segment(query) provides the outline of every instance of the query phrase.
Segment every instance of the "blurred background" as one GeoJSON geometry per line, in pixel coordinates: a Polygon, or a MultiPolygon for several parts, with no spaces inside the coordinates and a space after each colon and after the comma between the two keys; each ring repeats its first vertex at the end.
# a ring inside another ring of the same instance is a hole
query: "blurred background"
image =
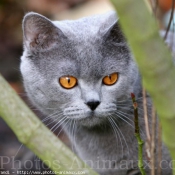
{"type": "MultiPolygon", "coordinates": [[[[8,81],[11,86],[28,105],[31,106],[24,91],[22,84],[22,80],[19,69],[20,57],[22,54],[23,47],[22,42],[22,31],[21,27],[23,16],[28,12],[32,11],[40,13],[45,16],[53,20],[76,19],[84,16],[88,16],[93,14],[102,13],[113,9],[112,5],[110,4],[109,0],[0,0],[0,72],[7,81],[8,81]]],[[[17,139],[13,133],[5,123],[0,119],[0,156],[14,156],[20,159],[27,153],[26,148],[19,143],[17,139]]],[[[153,10],[153,14],[159,21],[160,29],[167,29],[174,33],[174,15],[175,14],[171,13],[172,9],[173,0],[148,0],[151,5],[153,10]],[[172,18],[172,21],[170,25],[170,18],[172,18]]],[[[11,166],[11,163],[3,164],[0,158],[0,168],[5,168],[5,170],[9,170],[11,166]]],[[[66,136],[62,133],[59,137],[69,146],[70,146],[69,142],[66,136]]],[[[34,112],[41,118],[43,117],[40,113],[33,108],[34,112]]]]}

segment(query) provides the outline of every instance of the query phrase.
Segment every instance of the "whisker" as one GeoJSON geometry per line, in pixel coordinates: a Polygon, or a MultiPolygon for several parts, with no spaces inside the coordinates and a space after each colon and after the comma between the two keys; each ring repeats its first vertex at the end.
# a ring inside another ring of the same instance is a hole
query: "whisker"
{"type": "Polygon", "coordinates": [[[41,120],[43,123],[47,120],[54,116],[55,115],[59,114],[59,112],[54,112],[56,113],[51,114],[43,119],[44,120],[41,120]]]}
{"type": "Polygon", "coordinates": [[[136,98],[136,102],[138,100],[142,100],[143,98],[143,96],[142,96],[138,98],[136,98]]]}
{"type": "Polygon", "coordinates": [[[121,107],[125,106],[123,107],[129,107],[133,106],[133,103],[127,103],[129,102],[123,103],[118,103],[117,101],[117,106],[123,106],[121,107]]]}
{"type": "MultiPolygon", "coordinates": [[[[135,128],[135,126],[134,126],[134,117],[132,121],[130,118],[126,117],[125,115],[127,115],[125,113],[122,114],[121,111],[117,111],[116,114],[118,114],[118,117],[120,118],[131,126],[132,126],[132,128],[135,128]],[[132,124],[129,123],[130,123],[125,120],[125,119],[122,118],[123,117],[132,122],[132,124]],[[119,115],[123,116],[121,117],[119,115]],[[125,114],[124,116],[123,114],[125,114]],[[132,125],[133,124],[133,125],[132,125]]],[[[141,135],[143,135],[144,132],[143,131],[142,129],[140,129],[141,135]]],[[[142,119],[144,121],[144,118],[141,118],[139,120],[142,119]]],[[[135,115],[133,114],[133,115],[135,115]]]]}
{"type": "Polygon", "coordinates": [[[15,154],[14,159],[16,157],[20,150],[23,146],[23,144],[21,144],[19,148],[15,154]]]}
{"type": "Polygon", "coordinates": [[[127,124],[130,125],[132,128],[134,128],[134,125],[131,125],[135,123],[130,119],[125,116],[122,114],[118,112],[115,113],[118,114],[118,117],[127,123],[127,124]],[[125,118],[132,122],[132,124],[127,121],[127,120],[124,119],[125,118]],[[122,115],[120,116],[120,115],[122,115]],[[121,117],[122,116],[122,117],[121,117]],[[123,117],[124,117],[124,118],[123,117]]]}
{"type": "Polygon", "coordinates": [[[108,118],[109,122],[110,122],[114,132],[115,133],[115,136],[118,136],[118,138],[116,137],[118,141],[120,140],[121,148],[122,148],[122,157],[123,157],[123,144],[121,138],[116,127],[115,127],[114,123],[111,117],[108,118]],[[118,140],[119,137],[119,140],[118,140]]]}
{"type": "Polygon", "coordinates": [[[129,148],[124,136],[121,131],[117,124],[113,119],[112,117],[111,119],[116,127],[117,127],[119,132],[123,138],[124,141],[126,145],[126,146],[129,154],[129,148]]]}
{"type": "MultiPolygon", "coordinates": [[[[134,121],[134,118],[133,118],[134,114],[131,113],[131,114],[124,113],[123,111],[116,111],[117,113],[122,113],[123,114],[123,117],[127,118],[129,120],[133,122],[134,121]],[[126,116],[132,116],[132,119],[126,116]],[[124,116],[124,115],[126,115],[124,116]]],[[[144,119],[143,116],[139,117],[139,120],[143,120],[144,121],[144,119]]]]}
{"type": "Polygon", "coordinates": [[[57,135],[57,138],[63,130],[66,125],[70,122],[70,119],[66,118],[68,119],[66,123],[62,125],[62,127],[57,135]]]}
{"type": "Polygon", "coordinates": [[[128,106],[124,107],[126,106],[122,107],[124,106],[116,106],[120,109],[122,109],[130,111],[133,109],[130,107],[126,107],[128,106]]]}
{"type": "Polygon", "coordinates": [[[128,99],[130,98],[124,100],[118,101],[116,102],[118,103],[123,103],[132,101],[132,99],[128,99]]]}
{"type": "Polygon", "coordinates": [[[75,120],[73,120],[73,126],[72,130],[73,140],[73,144],[72,149],[75,153],[75,120]]]}
{"type": "MultiPolygon", "coordinates": [[[[60,119],[61,118],[63,117],[61,116],[58,117],[59,114],[54,114],[56,115],[49,117],[51,118],[46,119],[49,120],[49,119],[52,120],[48,123],[44,125],[48,126],[53,123],[54,123],[60,119]],[[53,119],[54,118],[56,119],[53,119]]],[[[61,113],[60,112],[60,114],[61,114],[61,113]]]]}
{"type": "MultiPolygon", "coordinates": [[[[69,125],[70,127],[70,132],[72,135],[73,137],[73,121],[72,119],[69,125]]],[[[74,147],[73,143],[74,145],[73,140],[70,141],[72,141],[71,145],[71,149],[74,150],[73,145],[74,147]]],[[[72,137],[71,136],[71,138],[72,138],[72,137]]]]}
{"type": "Polygon", "coordinates": [[[64,117],[64,121],[63,119],[62,122],[60,122],[61,120],[58,122],[56,128],[52,131],[52,130],[50,131],[55,132],[60,126],[62,126],[67,119],[67,117],[64,117]]]}
{"type": "MultiPolygon", "coordinates": [[[[132,103],[132,99],[130,98],[129,98],[125,100],[117,101],[117,103],[121,103],[130,102],[132,103]]],[[[136,101],[144,100],[143,99],[142,95],[141,97],[136,98],[136,101]]]]}
{"type": "Polygon", "coordinates": [[[54,125],[50,130],[51,132],[57,125],[61,126],[59,125],[62,124],[66,119],[66,117],[64,117],[54,125]]]}

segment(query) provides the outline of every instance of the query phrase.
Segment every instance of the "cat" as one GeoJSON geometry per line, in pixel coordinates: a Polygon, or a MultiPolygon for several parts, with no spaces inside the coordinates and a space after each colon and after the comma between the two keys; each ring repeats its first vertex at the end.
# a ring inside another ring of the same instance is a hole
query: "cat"
{"type": "MultiPolygon", "coordinates": [[[[138,69],[124,35],[123,35],[119,25],[118,18],[115,12],[106,12],[108,13],[83,18],[78,20],[52,21],[41,15],[33,12],[25,14],[23,22],[24,51],[21,60],[20,68],[23,78],[25,89],[32,103],[46,116],[53,115],[57,118],[57,122],[60,122],[71,141],[78,156],[88,164],[101,175],[132,175],[140,174],[137,164],[138,158],[138,153],[137,141],[134,134],[133,120],[134,120],[132,101],[130,95],[133,92],[138,100],[140,124],[142,139],[146,140],[145,128],[143,117],[141,78],[138,69]]],[[[165,146],[163,146],[163,153],[162,171],[162,175],[171,175],[172,173],[169,164],[171,160],[165,146]]],[[[146,156],[144,158],[146,166],[145,168],[148,174],[150,173],[148,163],[146,156]]],[[[151,107],[151,102],[148,95],[149,104],[151,107]]]]}

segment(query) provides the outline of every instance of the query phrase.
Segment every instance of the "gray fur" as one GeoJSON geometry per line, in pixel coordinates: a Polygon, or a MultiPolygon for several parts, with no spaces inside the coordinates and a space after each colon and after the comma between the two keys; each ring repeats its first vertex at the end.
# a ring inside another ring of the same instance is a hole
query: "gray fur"
{"type": "MultiPolygon", "coordinates": [[[[119,27],[117,18],[115,12],[109,12],[105,14],[89,17],[74,21],[56,21],[52,22],[48,19],[36,13],[29,13],[25,16],[23,21],[24,41],[24,52],[21,58],[21,71],[23,76],[25,88],[31,101],[46,115],[50,115],[58,112],[58,121],[66,117],[71,120],[64,128],[75,148],[78,155],[85,161],[102,175],[116,175],[135,174],[139,172],[137,168],[137,145],[134,130],[128,123],[134,124],[130,120],[133,120],[132,105],[129,93],[134,92],[137,98],[141,97],[141,88],[139,72],[125,39],[119,27]],[[78,85],[71,89],[66,89],[62,88],[58,81],[60,76],[71,75],[78,79],[78,85]],[[119,72],[119,80],[113,86],[107,86],[101,83],[104,76],[115,72],[119,72]],[[94,112],[85,104],[90,101],[100,101],[100,103],[94,112]],[[111,115],[115,122],[119,129],[116,134],[113,130],[108,119],[111,115]],[[104,161],[113,161],[112,167],[104,166],[104,161]],[[127,168],[121,167],[122,161],[128,161],[127,168]],[[71,124],[74,124],[74,133],[72,130],[71,124]],[[124,113],[117,114],[118,111],[124,113]],[[129,117],[129,120],[125,117],[129,117]],[[100,162],[99,164],[94,162],[100,162]],[[135,168],[132,172],[130,171],[135,168]]],[[[143,119],[140,119],[140,125],[143,130],[142,135],[145,139],[144,124],[143,119]]],[[[163,175],[171,175],[171,169],[163,170],[163,175]]],[[[169,162],[170,160],[167,152],[165,149],[163,156],[169,162]]],[[[144,117],[141,109],[139,116],[144,117]]],[[[140,108],[142,108],[142,101],[140,100],[140,108]]]]}

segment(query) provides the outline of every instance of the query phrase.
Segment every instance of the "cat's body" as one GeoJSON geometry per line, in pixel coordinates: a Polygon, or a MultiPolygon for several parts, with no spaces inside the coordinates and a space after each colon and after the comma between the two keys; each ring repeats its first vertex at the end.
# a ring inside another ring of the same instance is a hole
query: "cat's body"
{"type": "MultiPolygon", "coordinates": [[[[52,22],[44,17],[34,13],[30,13],[25,16],[23,24],[24,36],[24,51],[21,64],[21,70],[23,77],[26,90],[32,102],[46,115],[53,115],[53,119],[58,118],[57,121],[61,121],[65,131],[71,140],[78,155],[93,168],[102,175],[114,175],[137,174],[139,171],[137,167],[137,142],[134,133],[133,120],[133,115],[132,104],[130,96],[132,91],[139,100],[142,91],[138,69],[133,59],[124,37],[121,32],[114,11],[103,15],[98,15],[74,21],[70,21],[52,22]],[[65,80],[67,84],[71,88],[65,88],[65,80]],[[110,81],[106,83],[105,78],[110,81]]],[[[143,139],[146,139],[144,132],[143,112],[141,108],[139,113],[143,139]]],[[[168,163],[170,160],[167,151],[163,151],[164,158],[168,163]]],[[[170,175],[171,171],[169,167],[163,171],[162,175],[170,175]]],[[[142,99],[139,104],[142,109],[142,99]]]]}

